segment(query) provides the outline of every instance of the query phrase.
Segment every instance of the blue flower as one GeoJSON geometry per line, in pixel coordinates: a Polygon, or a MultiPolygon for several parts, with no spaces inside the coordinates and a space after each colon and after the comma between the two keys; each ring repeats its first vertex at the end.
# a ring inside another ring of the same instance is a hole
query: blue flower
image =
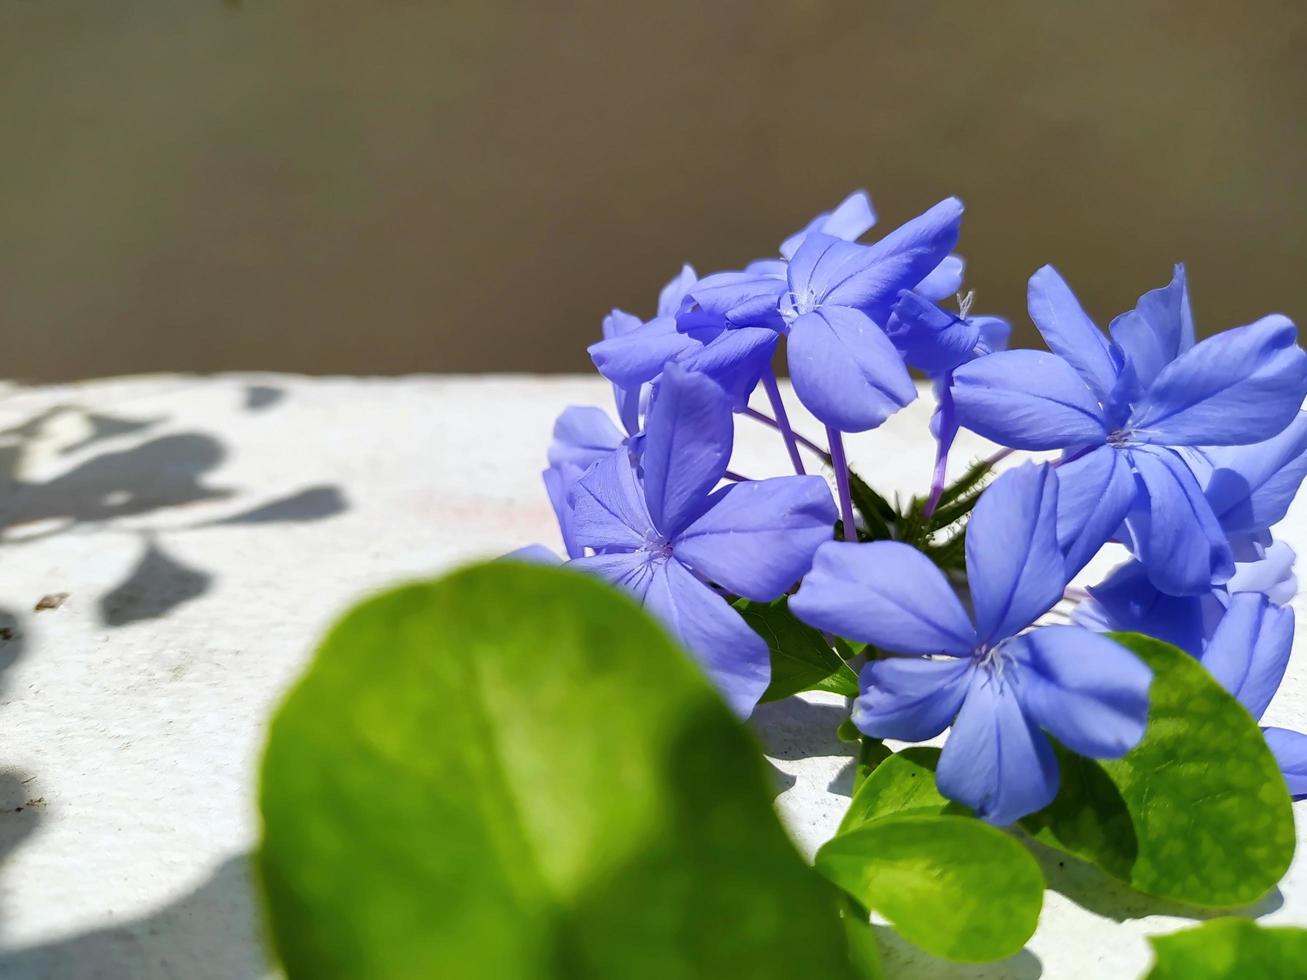
{"type": "Polygon", "coordinates": [[[946,479],[948,456],[959,428],[956,411],[951,392],[953,370],[979,357],[1006,349],[1011,325],[1000,317],[969,317],[970,296],[961,298],[962,309],[960,315],[951,314],[915,291],[903,291],[885,330],[908,365],[932,377],[938,406],[931,422],[931,430],[937,441],[937,451],[930,492],[925,509],[927,516],[933,513],[943,492],[946,479]]]}
{"type": "MultiPolygon", "coordinates": [[[[1139,562],[1130,562],[1116,568],[1101,585],[1089,589],[1092,598],[1076,607],[1074,621],[1090,629],[1140,632],[1174,644],[1199,659],[1212,675],[1259,721],[1279,689],[1292,649],[1295,624],[1294,612],[1286,606],[1298,590],[1293,572],[1294,554],[1286,544],[1276,542],[1259,561],[1239,564],[1229,581],[1200,596],[1171,597],[1153,588],[1139,562]]],[[[1307,795],[1307,736],[1287,729],[1263,727],[1264,734],[1294,796],[1307,795]]]]}
{"type": "Polygon", "coordinates": [[[872,429],[916,396],[907,368],[882,329],[901,290],[916,287],[933,276],[932,292],[960,280],[960,262],[947,259],[958,237],[963,205],[950,197],[873,245],[859,245],[811,226],[803,232],[788,262],[772,260],[756,263],[742,271],[708,275],[689,290],[678,317],[679,329],[704,346],[679,357],[685,365],[712,375],[737,396],[746,395],[758,381],[782,335],[788,337],[787,354],[791,380],[799,399],[821,422],[842,432],[872,429]]]}
{"type": "Polygon", "coordinates": [[[1049,626],[1021,633],[1060,599],[1067,580],[1056,534],[1057,476],[1049,467],[1030,464],[1005,473],[982,494],[967,529],[966,561],[974,614],[973,623],[942,572],[918,551],[900,542],[824,543],[790,608],[804,621],[820,629],[910,656],[871,660],[864,669],[852,720],[869,736],[922,742],[953,726],[936,771],[940,791],[994,824],[1007,824],[1050,803],[1056,794],[1060,775],[1045,730],[1074,751],[1087,756],[1113,758],[1123,755],[1143,737],[1152,671],[1120,645],[1078,626],[1049,626]]]}
{"type": "Polygon", "coordinates": [[[1237,561],[1249,561],[1260,557],[1271,541],[1270,527],[1284,518],[1307,472],[1307,412],[1299,412],[1290,425],[1277,435],[1263,442],[1245,446],[1206,448],[1192,452],[1188,459],[1218,522],[1230,540],[1237,561]]]}
{"type": "Polygon", "coordinates": [[[780,246],[779,251],[782,258],[788,261],[796,253],[809,233],[821,233],[852,242],[857,240],[876,224],[876,215],[868,194],[863,189],[852,193],[831,211],[821,213],[814,217],[805,228],[788,237],[780,246]]]}
{"type": "Polygon", "coordinates": [[[652,396],[638,465],[624,448],[606,454],[581,477],[571,493],[573,542],[594,552],[569,563],[629,589],[696,655],[734,709],[748,715],[768,685],[770,670],[768,646],[729,605],[725,593],[765,602],[781,596],[809,569],[815,548],[831,537],[836,515],[829,488],[820,477],[785,477],[737,483],[718,489],[733,449],[733,418],[730,397],[711,379],[671,364],[664,370],[652,396]]]}
{"type": "Polygon", "coordinates": [[[688,289],[698,280],[694,270],[687,263],[678,276],[667,283],[661,291],[655,317],[646,323],[632,314],[615,309],[604,319],[602,329],[603,339],[589,347],[589,353],[599,372],[612,383],[619,416],[630,435],[638,432],[643,403],[647,400],[648,384],[657,378],[665,365],[685,352],[698,348],[701,344],[677,330],[676,315],[688,289]]]}
{"type": "Polygon", "coordinates": [[[556,420],[553,431],[553,440],[548,451],[548,468],[543,471],[542,478],[558,522],[566,554],[573,558],[582,556],[583,550],[576,542],[572,524],[571,490],[575,484],[594,463],[626,444],[627,440],[601,409],[591,406],[569,406],[556,420]]]}
{"type": "Polygon", "coordinates": [[[970,297],[963,297],[964,308],[958,315],[948,312],[916,291],[906,290],[900,294],[885,331],[908,365],[921,371],[932,378],[944,377],[963,364],[985,355],[1006,349],[1011,327],[1007,321],[993,316],[970,316],[970,297]]]}
{"type": "Polygon", "coordinates": [[[1170,285],[1143,295],[1135,309],[1113,320],[1110,340],[1097,329],[1058,273],[1047,265],[1030,278],[1029,311],[1053,353],[1025,350],[1003,352],[962,365],[954,373],[953,395],[962,425],[1004,445],[1019,449],[1067,451],[1058,475],[1062,490],[1057,530],[1070,572],[1078,571],[1124,523],[1126,543],[1144,563],[1156,587],[1173,595],[1196,594],[1232,572],[1230,543],[1178,448],[1244,445],[1270,439],[1292,422],[1307,392],[1307,355],[1297,346],[1295,326],[1276,314],[1195,343],[1183,268],[1179,266],[1170,285]]]}

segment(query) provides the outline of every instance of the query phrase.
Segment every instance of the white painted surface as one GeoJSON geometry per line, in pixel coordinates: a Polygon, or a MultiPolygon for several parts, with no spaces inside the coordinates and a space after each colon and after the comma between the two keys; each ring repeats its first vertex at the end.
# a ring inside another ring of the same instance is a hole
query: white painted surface
{"type": "MultiPolygon", "coordinates": [[[[0,977],[251,978],[267,976],[244,857],[258,834],[253,802],[255,769],[268,716],[331,619],[367,591],[557,536],[539,475],[553,418],[567,403],[609,404],[608,386],[596,379],[308,379],[267,374],[213,378],[141,378],[32,389],[0,388],[0,610],[16,635],[0,648],[0,977]],[[40,597],[65,591],[69,598],[55,610],[33,611],[40,597]]],[[[1026,951],[1007,962],[976,968],[926,962],[886,933],[888,960],[911,976],[1130,977],[1141,975],[1149,959],[1143,935],[1186,925],[1184,915],[1131,918],[1152,905],[1084,868],[1057,869],[1055,856],[1048,870],[1062,892],[1049,891],[1043,923],[1026,951]]],[[[760,708],[755,724],[785,784],[777,806],[806,854],[831,835],[846,805],[851,748],[834,739],[838,700],[816,696],[760,708]]],[[[932,449],[924,429],[931,407],[927,396],[877,432],[852,439],[853,464],[882,490],[920,491],[928,476],[932,449]]],[[[752,476],[785,473],[784,448],[770,431],[741,419],[734,468],[752,476]]],[[[1276,896],[1261,905],[1267,922],[1307,924],[1307,861],[1298,861],[1276,896]]],[[[1291,726],[1307,725],[1307,665],[1300,655],[1266,721],[1291,726]]],[[[964,435],[954,458],[957,468],[988,446],[964,435]]],[[[1282,534],[1303,552],[1307,539],[1300,511],[1282,534]]]]}

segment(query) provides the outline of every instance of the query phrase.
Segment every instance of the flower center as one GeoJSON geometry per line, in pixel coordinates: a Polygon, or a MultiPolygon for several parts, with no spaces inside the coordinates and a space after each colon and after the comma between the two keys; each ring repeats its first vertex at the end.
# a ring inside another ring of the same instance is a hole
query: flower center
{"type": "Polygon", "coordinates": [[[973,650],[973,655],[977,668],[986,672],[990,681],[997,684],[1001,689],[1005,681],[1005,672],[1011,661],[1011,657],[1003,651],[1009,641],[1004,639],[992,645],[983,645],[973,650]]]}
{"type": "Polygon", "coordinates": [[[788,324],[792,324],[798,317],[813,312],[821,305],[816,291],[810,288],[805,294],[797,293],[791,290],[783,296],[779,305],[779,311],[783,320],[788,324]]]}
{"type": "Polygon", "coordinates": [[[648,531],[640,550],[649,554],[651,558],[670,558],[673,550],[671,542],[654,531],[648,531]]]}
{"type": "Polygon", "coordinates": [[[1124,427],[1115,430],[1109,434],[1106,441],[1108,445],[1116,448],[1120,448],[1129,444],[1133,438],[1133,430],[1124,427]]]}

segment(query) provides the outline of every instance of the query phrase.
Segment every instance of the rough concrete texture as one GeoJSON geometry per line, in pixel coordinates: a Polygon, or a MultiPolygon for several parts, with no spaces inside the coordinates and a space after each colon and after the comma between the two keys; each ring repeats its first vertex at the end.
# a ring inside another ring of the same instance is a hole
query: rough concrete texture
{"type": "MultiPolygon", "coordinates": [[[[0,977],[255,978],[268,975],[246,859],[257,835],[253,785],[266,720],[331,619],[369,590],[557,536],[539,475],[554,416],[568,403],[609,404],[609,389],[598,379],[475,378],[317,379],[268,375],[233,375],[214,378],[150,377],[34,389],[0,389],[0,961],[0,977]]],[[[926,959],[882,929],[890,971],[917,977],[1133,977],[1149,963],[1144,935],[1186,926],[1193,914],[1147,915],[1159,907],[1088,869],[1050,855],[1045,916],[1028,949],[1003,963],[965,968],[926,959]]],[[[851,749],[832,734],[843,713],[838,698],[815,696],[761,707],[753,721],[778,773],[780,814],[807,855],[833,832],[848,800],[851,749]]],[[[927,395],[880,431],[852,439],[853,464],[883,490],[920,491],[929,476],[932,448],[924,428],[932,407],[927,395]]],[[[785,473],[786,455],[773,432],[741,419],[734,468],[750,476],[785,473]]],[[[1307,922],[1307,862],[1299,861],[1276,892],[1255,910],[1267,923],[1307,922]]],[[[1307,724],[1307,658],[1300,654],[1266,721],[1292,727],[1307,724]]],[[[1281,532],[1292,544],[1307,544],[1301,508],[1281,532]]],[[[963,436],[955,467],[991,447],[963,436]]],[[[815,435],[820,429],[800,413],[798,427],[815,435]]]]}

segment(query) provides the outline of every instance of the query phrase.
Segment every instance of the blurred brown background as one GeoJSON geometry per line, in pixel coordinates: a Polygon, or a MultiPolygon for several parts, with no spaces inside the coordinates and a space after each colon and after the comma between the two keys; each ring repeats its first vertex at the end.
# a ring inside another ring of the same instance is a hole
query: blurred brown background
{"type": "Polygon", "coordinates": [[[649,315],[658,287],[687,259],[705,272],[771,253],[782,237],[856,187],[867,186],[887,228],[952,192],[969,204],[962,245],[980,309],[1013,316],[1031,341],[1023,310],[1025,279],[1042,261],[1057,263],[1103,323],[1168,278],[1173,260],[1189,262],[1199,328],[1213,331],[1276,309],[1307,320],[1302,271],[1307,243],[1307,3],[959,3],[810,0],[612,2],[352,0],[0,0],[0,376],[52,379],[165,369],[253,368],[352,373],[581,370],[602,314],[614,304],[649,315]]]}

